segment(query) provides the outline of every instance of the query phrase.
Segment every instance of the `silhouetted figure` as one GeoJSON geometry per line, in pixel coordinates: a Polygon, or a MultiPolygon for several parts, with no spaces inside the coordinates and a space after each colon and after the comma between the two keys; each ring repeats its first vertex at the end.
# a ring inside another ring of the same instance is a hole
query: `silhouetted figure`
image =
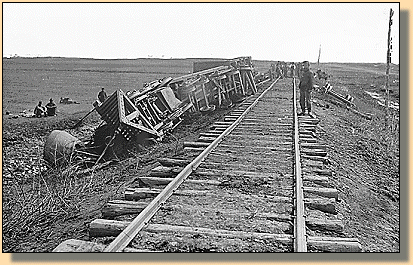
{"type": "Polygon", "coordinates": [[[98,98],[101,103],[102,103],[107,99],[107,95],[105,91],[104,90],[103,86],[100,92],[99,91],[98,98]]]}
{"type": "Polygon", "coordinates": [[[46,111],[45,107],[42,106],[42,102],[40,100],[38,104],[35,108],[34,111],[35,118],[36,117],[38,118],[46,116],[46,111]]]}
{"type": "Polygon", "coordinates": [[[54,103],[52,98],[51,97],[49,103],[46,104],[47,114],[47,116],[55,116],[56,114],[56,109],[57,107],[55,103],[54,103]]]}
{"type": "Polygon", "coordinates": [[[314,75],[309,69],[311,64],[307,61],[303,61],[303,70],[299,85],[300,93],[300,106],[302,111],[299,115],[301,116],[305,114],[305,110],[307,107],[308,113],[309,117],[314,117],[314,116],[311,111],[311,92],[313,88],[314,84],[314,75]]]}

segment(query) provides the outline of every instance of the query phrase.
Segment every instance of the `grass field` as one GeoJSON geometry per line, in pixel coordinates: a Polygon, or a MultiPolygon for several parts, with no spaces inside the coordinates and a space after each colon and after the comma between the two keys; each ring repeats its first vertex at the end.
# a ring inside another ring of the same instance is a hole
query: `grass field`
{"type": "Polygon", "coordinates": [[[163,60],[149,59],[127,60],[102,60],[55,58],[36,58],[30,59],[15,58],[3,60],[3,112],[8,111],[15,114],[27,109],[33,109],[40,99],[45,105],[51,97],[57,103],[61,97],[68,97],[80,103],[79,105],[66,105],[58,104],[58,112],[70,114],[92,109],[92,104],[97,98],[97,94],[103,86],[109,95],[119,89],[127,91],[144,87],[143,83],[152,81],[169,76],[179,76],[190,73],[192,69],[192,62],[183,60],[163,60]]]}

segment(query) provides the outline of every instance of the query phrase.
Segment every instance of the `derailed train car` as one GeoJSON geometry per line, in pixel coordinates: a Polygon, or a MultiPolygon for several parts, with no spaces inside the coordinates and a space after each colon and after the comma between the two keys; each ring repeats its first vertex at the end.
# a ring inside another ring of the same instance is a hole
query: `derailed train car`
{"type": "Polygon", "coordinates": [[[65,137],[56,137],[59,133],[53,132],[46,141],[43,158],[51,164],[57,165],[56,161],[68,161],[67,156],[75,154],[84,156],[89,154],[89,159],[96,165],[110,148],[114,154],[122,153],[132,143],[139,143],[149,140],[160,141],[169,132],[182,122],[182,115],[187,111],[198,111],[205,112],[212,111],[217,108],[227,108],[244,97],[257,92],[253,74],[253,66],[250,57],[240,57],[230,60],[223,60],[206,63],[194,64],[194,73],[174,78],[168,77],[148,83],[142,91],[129,91],[125,93],[120,89],[116,91],[103,102],[95,101],[94,107],[104,122],[95,130],[92,141],[86,144],[78,145],[69,152],[64,148],[65,152],[61,152],[65,137]],[[215,67],[210,68],[211,64],[215,67]]]}
{"type": "Polygon", "coordinates": [[[131,92],[125,93],[121,90],[116,91],[104,102],[95,106],[97,111],[105,122],[105,127],[110,127],[109,131],[113,132],[114,137],[119,134],[123,136],[128,141],[142,141],[149,138],[157,140],[161,140],[166,132],[175,128],[182,120],[181,115],[192,106],[190,104],[184,103],[177,99],[168,84],[172,78],[166,78],[151,83],[143,92],[131,92]]]}

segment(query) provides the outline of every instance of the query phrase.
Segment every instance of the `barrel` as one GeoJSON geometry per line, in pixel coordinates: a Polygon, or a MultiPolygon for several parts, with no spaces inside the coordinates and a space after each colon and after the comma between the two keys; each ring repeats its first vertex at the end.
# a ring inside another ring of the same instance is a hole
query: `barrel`
{"type": "Polygon", "coordinates": [[[58,130],[54,130],[47,138],[44,147],[44,159],[49,163],[54,166],[67,164],[70,160],[71,155],[73,154],[75,150],[81,143],[77,138],[66,132],[58,130]]]}

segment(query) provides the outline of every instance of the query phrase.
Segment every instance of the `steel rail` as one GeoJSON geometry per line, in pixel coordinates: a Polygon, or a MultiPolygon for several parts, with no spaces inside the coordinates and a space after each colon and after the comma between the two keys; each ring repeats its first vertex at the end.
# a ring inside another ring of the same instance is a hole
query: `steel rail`
{"type": "Polygon", "coordinates": [[[293,99],[294,131],[294,138],[295,160],[295,191],[294,189],[295,197],[295,205],[294,228],[294,252],[307,252],[306,228],[305,224],[304,207],[304,203],[303,188],[301,172],[300,152],[299,147],[299,136],[298,119],[296,101],[297,98],[295,77],[293,77],[293,99]]]}
{"type": "Polygon", "coordinates": [[[226,136],[239,124],[246,115],[258,102],[275,84],[279,78],[277,78],[261,95],[257,97],[253,103],[248,108],[221,134],[200,154],[189,164],[165,187],[161,193],[156,196],[152,202],[124,229],[104,250],[103,252],[121,252],[133,239],[149,221],[152,217],[180,185],[201,163],[205,158],[222,140],[226,136]]]}

